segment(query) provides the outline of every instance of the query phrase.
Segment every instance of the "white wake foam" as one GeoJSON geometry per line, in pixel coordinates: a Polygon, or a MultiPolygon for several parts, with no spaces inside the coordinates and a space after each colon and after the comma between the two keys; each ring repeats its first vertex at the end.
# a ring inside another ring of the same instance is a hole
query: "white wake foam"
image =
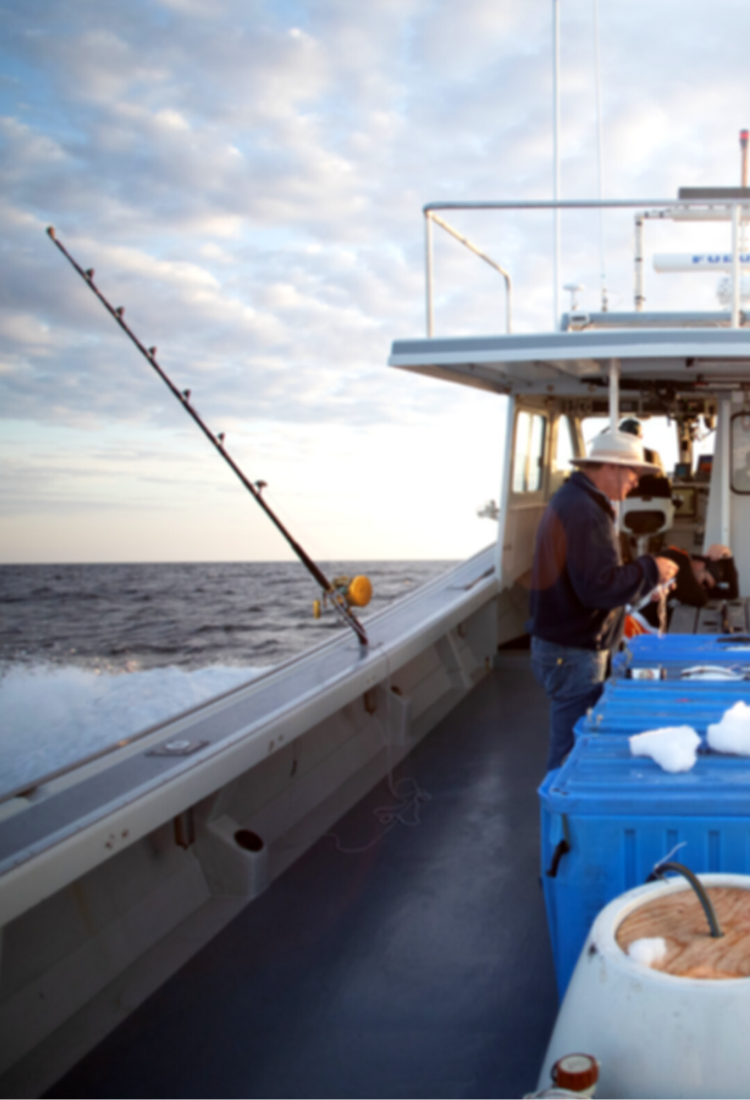
{"type": "Polygon", "coordinates": [[[123,738],[251,680],[263,670],[258,668],[217,666],[191,671],[170,667],[142,671],[115,673],[72,667],[15,665],[6,669],[0,677],[0,794],[37,780],[46,774],[76,761],[123,738]]]}

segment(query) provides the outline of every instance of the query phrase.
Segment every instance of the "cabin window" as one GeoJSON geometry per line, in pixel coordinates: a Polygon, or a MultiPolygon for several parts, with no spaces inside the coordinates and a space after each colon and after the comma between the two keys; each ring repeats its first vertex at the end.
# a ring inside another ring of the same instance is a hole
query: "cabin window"
{"type": "Polygon", "coordinates": [[[516,420],[516,425],[512,488],[514,493],[536,492],[542,489],[543,466],[546,428],[546,419],[543,415],[520,411],[516,420]]]}
{"type": "Polygon", "coordinates": [[[554,470],[558,472],[567,472],[570,468],[570,461],[574,456],[574,452],[570,422],[567,416],[558,418],[557,425],[556,441],[554,463],[554,470]]]}
{"type": "Polygon", "coordinates": [[[742,494],[750,494],[750,413],[738,413],[731,418],[731,487],[734,492],[742,494]]]}

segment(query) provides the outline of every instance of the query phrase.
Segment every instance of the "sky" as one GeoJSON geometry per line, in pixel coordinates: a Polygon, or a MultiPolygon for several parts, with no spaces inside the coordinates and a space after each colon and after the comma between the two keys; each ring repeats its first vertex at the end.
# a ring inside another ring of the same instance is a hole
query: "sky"
{"type": "MultiPolygon", "coordinates": [[[[0,562],[275,560],[292,556],[282,538],[45,235],[48,224],[108,296],[181,389],[191,388],[193,404],[251,480],[267,481],[266,497],[311,556],[323,562],[466,557],[492,540],[495,528],[476,511],[500,493],[506,400],[386,367],[392,340],[425,335],[422,205],[430,201],[552,198],[552,0],[224,0],[0,0],[0,562]]],[[[679,186],[739,183],[738,129],[750,125],[749,6],[744,0],[599,0],[603,193],[608,198],[670,198],[679,186]]],[[[593,0],[561,0],[562,197],[598,197],[593,0]]],[[[458,212],[449,220],[513,274],[515,330],[549,329],[553,322],[551,218],[458,212]]],[[[436,335],[504,331],[503,283],[492,270],[436,229],[436,335]]],[[[591,214],[564,217],[562,283],[582,283],[581,306],[599,308],[599,226],[591,214]]],[[[610,308],[632,308],[631,215],[617,214],[604,227],[610,308]]],[[[714,289],[708,277],[647,274],[648,308],[690,304],[715,309],[714,289]]],[[[727,246],[725,226],[699,230],[675,247],[670,227],[657,226],[647,242],[664,251],[727,246]]]]}

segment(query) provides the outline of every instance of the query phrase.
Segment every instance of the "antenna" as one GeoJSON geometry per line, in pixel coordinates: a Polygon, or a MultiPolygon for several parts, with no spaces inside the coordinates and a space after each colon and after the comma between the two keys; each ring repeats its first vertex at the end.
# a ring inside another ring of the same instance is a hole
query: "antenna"
{"type": "MultiPolygon", "coordinates": [[[[603,151],[602,110],[600,64],[600,51],[598,5],[598,0],[593,0],[593,11],[595,62],[596,107],[597,121],[597,154],[598,176],[598,200],[603,200],[603,151]]],[[[608,312],[608,298],[606,284],[606,276],[603,211],[600,206],[599,213],[599,239],[600,261],[601,295],[601,306],[602,312],[608,312]]]]}
{"type": "Polygon", "coordinates": [[[570,283],[563,287],[564,290],[570,293],[571,297],[570,304],[570,313],[573,314],[578,310],[578,301],[577,294],[585,289],[583,285],[570,283]]]}
{"type": "MultiPolygon", "coordinates": [[[[555,203],[559,203],[561,188],[560,155],[559,143],[560,137],[560,95],[559,80],[560,58],[560,21],[559,0],[552,0],[553,14],[553,150],[554,196],[555,203]]],[[[561,251],[560,209],[557,205],[554,211],[553,308],[553,329],[557,330],[559,326],[560,255],[561,251]]]]}

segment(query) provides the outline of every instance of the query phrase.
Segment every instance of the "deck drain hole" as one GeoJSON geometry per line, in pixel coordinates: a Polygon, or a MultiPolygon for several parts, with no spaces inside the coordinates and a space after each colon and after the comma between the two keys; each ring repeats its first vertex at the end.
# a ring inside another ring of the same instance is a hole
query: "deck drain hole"
{"type": "Polygon", "coordinates": [[[252,852],[260,852],[264,847],[264,841],[255,833],[246,829],[241,829],[234,833],[234,838],[239,847],[252,852]]]}

